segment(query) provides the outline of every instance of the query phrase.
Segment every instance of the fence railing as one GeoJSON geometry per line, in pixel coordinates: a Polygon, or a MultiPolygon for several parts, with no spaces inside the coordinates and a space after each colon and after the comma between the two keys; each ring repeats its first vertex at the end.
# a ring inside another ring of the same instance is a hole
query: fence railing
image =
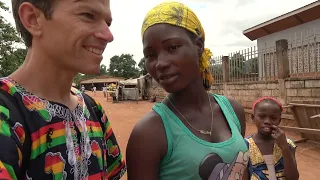
{"type": "Polygon", "coordinates": [[[220,56],[212,58],[211,67],[212,74],[216,84],[227,82],[242,82],[265,81],[277,80],[281,76],[281,78],[295,78],[316,77],[320,77],[320,33],[316,33],[315,29],[313,34],[308,31],[303,33],[298,36],[298,34],[294,34],[294,36],[288,36],[288,40],[279,40],[280,45],[275,42],[270,46],[264,45],[260,45],[258,50],[256,46],[229,54],[228,56],[220,56]],[[284,69],[287,71],[283,73],[284,69]],[[281,65],[283,67],[277,67],[281,65]]]}
{"type": "Polygon", "coordinates": [[[216,84],[220,84],[223,83],[223,79],[222,62],[222,57],[224,56],[218,56],[211,59],[211,69],[212,75],[214,79],[214,83],[216,84]]]}
{"type": "Polygon", "coordinates": [[[276,47],[274,46],[272,47],[267,47],[259,52],[259,59],[261,63],[262,61],[262,71],[260,71],[260,73],[262,77],[262,78],[258,80],[276,80],[278,75],[278,62],[276,52],[276,47]]]}
{"type": "Polygon", "coordinates": [[[293,38],[289,41],[288,42],[288,54],[290,70],[290,77],[308,77],[319,76],[320,74],[320,33],[316,33],[316,31],[312,32],[311,34],[308,30],[307,33],[294,34],[294,38],[293,38]]]}
{"type": "MultiPolygon", "coordinates": [[[[276,52],[275,47],[270,47],[263,49],[259,50],[256,46],[253,47],[232,53],[231,52],[227,58],[228,62],[227,63],[228,69],[227,78],[229,82],[242,82],[274,80],[276,79],[278,71],[277,64],[276,52]]],[[[223,83],[223,56],[213,57],[211,64],[211,69],[214,80],[216,84],[223,83]]]]}

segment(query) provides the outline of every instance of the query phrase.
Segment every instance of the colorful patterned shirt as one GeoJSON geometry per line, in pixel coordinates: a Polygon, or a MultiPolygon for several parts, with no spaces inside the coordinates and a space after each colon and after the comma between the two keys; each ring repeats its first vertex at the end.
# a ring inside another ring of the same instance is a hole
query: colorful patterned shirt
{"type": "MultiPolygon", "coordinates": [[[[245,139],[247,145],[249,149],[250,154],[249,161],[249,172],[250,180],[269,180],[269,174],[267,165],[263,156],[258,147],[255,143],[253,139],[253,135],[245,139]]],[[[275,144],[273,150],[273,158],[275,167],[275,171],[277,179],[280,180],[285,180],[284,167],[284,162],[281,149],[280,148],[277,144],[275,144]]],[[[297,147],[293,141],[291,139],[287,138],[287,140],[288,144],[291,149],[295,149],[297,147]]]]}
{"type": "Polygon", "coordinates": [[[42,180],[50,179],[59,180],[72,179],[79,180],[90,179],[94,180],[101,179],[119,179],[126,172],[126,166],[110,124],[100,104],[96,102],[97,107],[97,111],[94,111],[85,105],[90,103],[84,101],[83,95],[77,89],[72,89],[72,93],[78,97],[78,105],[73,111],[61,104],[43,99],[28,92],[21,86],[10,78],[0,78],[0,89],[5,96],[9,96],[18,107],[14,113],[0,100],[0,179],[20,179],[22,160],[25,154],[22,148],[28,136],[30,141],[30,158],[26,171],[23,175],[25,179],[42,180]],[[14,118],[18,118],[17,113],[21,113],[25,123],[20,123],[14,118]]]}

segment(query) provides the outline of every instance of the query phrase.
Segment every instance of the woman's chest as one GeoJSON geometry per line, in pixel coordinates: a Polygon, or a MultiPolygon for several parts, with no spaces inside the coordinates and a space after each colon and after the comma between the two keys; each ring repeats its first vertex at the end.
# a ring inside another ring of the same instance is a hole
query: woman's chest
{"type": "Polygon", "coordinates": [[[207,147],[205,146],[203,147],[195,145],[183,146],[178,144],[174,147],[171,158],[167,164],[168,167],[176,167],[176,173],[188,176],[192,176],[196,175],[201,179],[220,179],[225,178],[238,179],[235,177],[240,177],[243,173],[244,169],[246,169],[248,163],[249,157],[248,149],[244,147],[236,145],[238,143],[231,144],[227,146],[219,148],[207,147]]]}

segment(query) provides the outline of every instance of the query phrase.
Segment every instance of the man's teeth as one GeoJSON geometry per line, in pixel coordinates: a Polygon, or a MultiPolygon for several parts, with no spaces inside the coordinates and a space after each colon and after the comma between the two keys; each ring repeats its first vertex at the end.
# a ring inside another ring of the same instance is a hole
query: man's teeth
{"type": "Polygon", "coordinates": [[[98,55],[102,55],[103,52],[104,51],[96,48],[90,47],[85,48],[89,51],[98,55]]]}

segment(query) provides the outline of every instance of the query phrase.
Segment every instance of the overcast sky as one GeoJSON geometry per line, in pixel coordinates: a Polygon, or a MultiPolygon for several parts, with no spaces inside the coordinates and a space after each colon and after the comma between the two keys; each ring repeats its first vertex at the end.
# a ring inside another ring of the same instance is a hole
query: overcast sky
{"type": "MultiPolygon", "coordinates": [[[[229,0],[176,0],[189,6],[198,16],[204,28],[206,35],[206,47],[210,48],[215,56],[226,55],[229,53],[247,48],[256,45],[256,41],[251,41],[242,34],[244,30],[278,16],[306,5],[316,1],[314,0],[229,0]]],[[[140,32],[143,19],[145,15],[150,9],[164,0],[111,0],[111,8],[113,19],[111,30],[114,35],[114,41],[108,45],[104,53],[104,58],[102,63],[109,67],[109,60],[112,56],[127,53],[133,54],[136,62],[139,62],[143,56],[140,32]]],[[[6,17],[9,22],[14,23],[11,13],[1,13],[6,17]]],[[[0,0],[6,4],[11,7],[11,0],[0,0]]]]}

